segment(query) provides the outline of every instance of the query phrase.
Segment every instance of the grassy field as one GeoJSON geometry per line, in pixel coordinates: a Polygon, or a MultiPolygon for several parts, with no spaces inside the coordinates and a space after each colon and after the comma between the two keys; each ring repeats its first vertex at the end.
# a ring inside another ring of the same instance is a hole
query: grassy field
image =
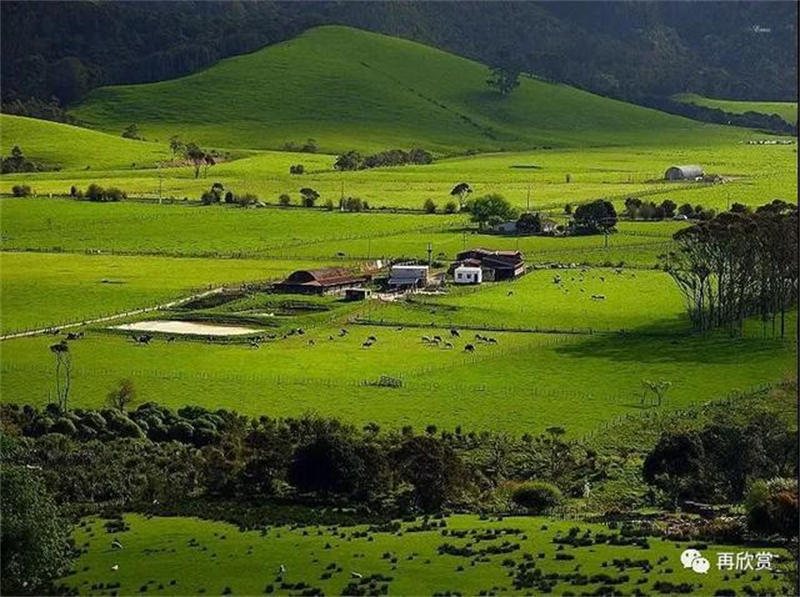
{"type": "Polygon", "coordinates": [[[610,331],[646,329],[655,333],[689,329],[683,299],[671,278],[663,272],[581,268],[573,270],[537,270],[514,282],[483,287],[457,287],[442,297],[415,296],[404,302],[378,305],[364,313],[365,317],[409,324],[433,324],[443,327],[475,326],[493,328],[524,328],[544,330],[579,330],[610,331]]]}
{"type": "Polygon", "coordinates": [[[778,549],[754,545],[746,548],[711,544],[702,549],[712,565],[705,576],[681,567],[680,555],[690,544],[650,538],[646,547],[635,545],[611,545],[600,535],[619,535],[603,525],[535,517],[506,517],[501,521],[461,515],[435,520],[426,528],[424,520],[401,523],[397,532],[383,532],[366,527],[274,527],[259,531],[242,532],[232,525],[189,518],[147,518],[137,515],[125,515],[129,530],[109,535],[102,519],[87,519],[75,534],[76,543],[83,551],[74,573],[62,581],[82,594],[146,594],[169,595],[200,594],[298,594],[311,587],[323,594],[353,594],[352,581],[371,594],[413,595],[430,594],[516,594],[542,590],[542,585],[525,586],[526,568],[550,577],[548,594],[605,590],[630,594],[636,589],[649,593],[672,593],[663,583],[690,584],[692,594],[711,595],[723,588],[741,593],[746,585],[770,595],[782,594],[781,577],[765,570],[730,574],[716,568],[718,552],[767,551],[782,554],[778,549]],[[594,540],[591,546],[560,546],[555,540],[566,537],[572,528],[594,540]],[[443,544],[473,549],[472,555],[453,555],[439,551],[443,544]],[[124,545],[121,551],[109,547],[114,538],[124,545]],[[648,569],[630,562],[645,559],[648,569]],[[352,577],[354,572],[364,576],[361,580],[352,577]]]}
{"type": "MultiPolygon", "coordinates": [[[[695,402],[719,398],[733,391],[779,380],[795,371],[796,352],[790,341],[760,339],[755,329],[746,338],[675,336],[564,335],[490,332],[498,344],[477,343],[465,329],[461,338],[448,338],[448,329],[347,326],[351,333],[340,338],[341,319],[306,329],[306,334],[268,342],[255,349],[246,344],[224,345],[193,341],[168,342],[159,339],[147,346],[137,345],[122,335],[90,331],[87,338],[73,343],[73,407],[101,407],[109,389],[125,376],[134,379],[141,401],[153,400],[174,407],[195,403],[210,408],[226,407],[251,415],[293,416],[309,411],[362,424],[373,421],[392,428],[408,424],[420,429],[431,423],[443,428],[490,429],[521,433],[542,431],[550,425],[563,425],[572,436],[592,432],[613,418],[641,413],[641,380],[664,379],[674,383],[663,409],[683,408],[695,402]],[[453,349],[424,344],[420,337],[438,334],[453,341],[453,349]],[[374,385],[383,374],[404,380],[402,388],[381,388],[374,385]],[[370,335],[379,339],[371,348],[361,346],[370,335]],[[473,355],[463,350],[468,342],[477,345],[473,355]]],[[[5,400],[45,405],[51,388],[50,338],[21,338],[4,343],[0,387],[5,400]]]]}
{"type": "Polygon", "coordinates": [[[146,138],[164,142],[175,133],[214,147],[276,149],[288,141],[304,142],[307,137],[316,139],[324,151],[333,152],[356,148],[367,151],[418,145],[440,152],[509,149],[536,146],[585,146],[653,143],[653,129],[659,129],[658,144],[697,143],[709,138],[734,142],[747,135],[747,131],[704,124],[590,94],[570,87],[526,78],[508,99],[486,88],[486,66],[424,45],[345,27],[327,26],[309,30],[297,38],[245,55],[226,59],[208,69],[180,79],[140,85],[108,87],[93,91],[85,101],[70,112],[93,127],[115,133],[135,121],[146,138]]]}
{"type": "Polygon", "coordinates": [[[790,124],[797,124],[797,102],[791,102],[745,101],[737,100],[727,100],[710,98],[694,94],[686,94],[674,95],[673,98],[677,101],[695,104],[701,106],[719,109],[730,113],[741,114],[749,111],[761,113],[769,115],[776,114],[790,124]]]}
{"type": "Polygon", "coordinates": [[[158,144],[123,138],[118,134],[108,134],[70,125],[17,116],[2,114],[0,118],[0,150],[3,156],[8,155],[14,145],[19,145],[26,158],[44,165],[69,170],[82,170],[91,175],[97,170],[130,169],[153,167],[157,162],[168,158],[167,144],[158,144]]]}
{"type": "Polygon", "coordinates": [[[155,305],[216,285],[281,278],[294,270],[312,265],[306,262],[224,259],[171,259],[167,261],[156,257],[4,252],[0,255],[0,267],[2,271],[0,332],[7,333],[64,324],[155,305]]]}
{"type": "MultiPolygon", "coordinates": [[[[606,197],[621,205],[625,197],[634,196],[659,201],[668,198],[679,203],[688,202],[721,209],[732,201],[756,206],[771,197],[792,198],[796,193],[796,147],[737,144],[709,144],[703,146],[610,148],[543,150],[441,159],[430,165],[374,169],[342,173],[332,169],[334,155],[264,152],[218,164],[197,180],[191,167],[150,168],[68,169],[56,172],[4,175],[0,181],[0,191],[8,193],[14,184],[27,183],[37,194],[66,194],[73,185],[81,189],[94,182],[123,189],[132,196],[161,197],[195,200],[216,181],[237,193],[252,192],[268,203],[277,203],[279,195],[287,193],[295,205],[300,201],[299,189],[309,185],[321,194],[320,205],[329,199],[336,204],[342,195],[365,198],[372,207],[397,207],[421,209],[425,199],[432,199],[441,211],[452,198],[449,193],[456,183],[467,180],[477,196],[492,192],[501,193],[518,208],[561,211],[565,204],[606,197]],[[667,166],[685,163],[700,163],[707,172],[724,175],[731,181],[722,186],[661,182],[667,166]],[[289,175],[289,164],[304,163],[306,174],[289,175]]],[[[65,140],[50,147],[55,159],[70,160],[73,147],[65,140]]],[[[27,151],[25,137],[9,139],[27,151]]]]}

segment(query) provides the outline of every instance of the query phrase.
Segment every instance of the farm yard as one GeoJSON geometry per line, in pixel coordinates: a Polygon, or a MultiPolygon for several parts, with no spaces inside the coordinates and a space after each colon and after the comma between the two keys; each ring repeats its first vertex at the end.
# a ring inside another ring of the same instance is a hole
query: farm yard
{"type": "MultiPolygon", "coordinates": [[[[0,438],[15,464],[34,472],[71,508],[77,559],[57,575],[61,590],[94,595],[268,594],[285,595],[711,594],[790,594],[782,529],[750,529],[747,472],[733,480],[694,464],[742,454],[742,468],[765,462],[756,480],[783,483],[792,466],[783,439],[796,440],[797,280],[775,227],[797,215],[797,138],[751,129],[702,123],[524,74],[508,98],[485,89],[485,65],[414,42],[339,26],[325,26],[177,79],[96,88],[64,111],[74,125],[0,113],[0,151],[5,163],[30,163],[0,176],[0,438]],[[697,230],[750,235],[724,246],[708,261],[758,272],[735,310],[722,282],[679,260],[697,230]],[[768,550],[779,554],[777,570],[696,573],[680,564],[687,547],[709,553],[768,550]],[[371,158],[401,147],[418,161],[363,166],[371,158]],[[703,175],[667,182],[668,167],[699,163],[703,175]],[[457,283],[456,267],[473,268],[475,284],[457,283]],[[88,468],[94,457],[111,471],[107,479],[88,468]],[[341,167],[351,150],[359,153],[360,167],[341,167]],[[425,270],[409,285],[396,272],[425,270]],[[504,213],[481,217],[482,206],[493,203],[504,213]],[[66,480],[58,470],[72,466],[80,472],[66,480]]],[[[762,105],[788,119],[797,106],[762,105]]],[[[724,109],[746,111],[758,102],[738,102],[724,109]]]]}

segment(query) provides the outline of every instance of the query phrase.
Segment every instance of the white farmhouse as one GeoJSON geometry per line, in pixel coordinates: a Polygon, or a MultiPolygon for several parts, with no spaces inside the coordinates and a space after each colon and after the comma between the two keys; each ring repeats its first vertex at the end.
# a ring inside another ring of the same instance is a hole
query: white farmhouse
{"type": "Polygon", "coordinates": [[[482,284],[482,270],[480,267],[462,266],[457,267],[454,271],[454,282],[457,284],[482,284]]]}

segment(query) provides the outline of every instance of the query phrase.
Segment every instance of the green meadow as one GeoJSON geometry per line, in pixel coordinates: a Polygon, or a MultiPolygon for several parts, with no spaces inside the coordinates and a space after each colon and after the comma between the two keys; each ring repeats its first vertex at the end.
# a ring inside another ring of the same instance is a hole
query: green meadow
{"type": "MultiPolygon", "coordinates": [[[[668,379],[674,384],[662,409],[672,410],[795,375],[795,352],[792,342],[761,338],[757,326],[739,340],[718,334],[706,339],[684,334],[663,335],[549,334],[482,332],[497,341],[492,344],[473,339],[474,331],[462,330],[459,338],[451,337],[448,328],[346,325],[350,313],[332,312],[313,325],[302,319],[306,334],[270,340],[253,349],[247,342],[224,345],[189,339],[167,342],[162,336],[146,346],[132,342],[128,336],[90,328],[87,337],[72,344],[74,407],[101,407],[110,388],[122,377],[134,379],[141,401],[154,401],[176,408],[188,403],[213,408],[224,407],[252,415],[297,416],[310,411],[359,423],[376,422],[391,429],[410,424],[418,430],[432,423],[443,429],[493,429],[519,433],[543,431],[547,426],[560,425],[576,436],[591,432],[612,418],[642,413],[650,407],[641,404],[642,380],[668,379]],[[381,375],[403,380],[400,388],[377,387],[381,375]],[[421,336],[440,335],[454,346],[427,344],[421,336]],[[362,345],[371,335],[378,340],[369,348],[362,345]],[[475,353],[464,351],[467,344],[475,345],[475,353]],[[345,337],[338,334],[342,326],[350,331],[345,337]]],[[[19,395],[43,407],[51,389],[50,337],[30,337],[5,342],[0,387],[6,400],[20,402],[19,395]]],[[[186,318],[183,313],[172,313],[172,318],[186,318]]]]}
{"type": "Polygon", "coordinates": [[[733,141],[741,139],[743,131],[705,124],[597,96],[573,88],[525,77],[514,94],[505,99],[485,88],[486,68],[481,64],[417,43],[345,27],[329,26],[313,28],[296,38],[253,53],[223,60],[206,70],[178,79],[141,85],[107,87],[95,90],[70,113],[93,128],[115,133],[135,121],[146,138],[164,142],[175,133],[218,148],[278,149],[285,143],[315,138],[324,151],[335,152],[355,148],[368,151],[422,145],[440,153],[477,149],[482,151],[540,146],[642,145],[653,142],[653,127],[659,129],[658,145],[681,143],[696,145],[705,138],[733,141]]]}
{"type": "Polygon", "coordinates": [[[769,115],[776,114],[790,124],[797,124],[797,102],[789,102],[749,101],[716,99],[688,93],[686,94],[679,94],[672,97],[677,101],[718,109],[731,113],[736,113],[741,114],[749,111],[761,113],[769,115]]]}
{"type": "MultiPolygon", "coordinates": [[[[713,566],[704,576],[682,566],[679,556],[690,544],[651,538],[644,544],[614,545],[607,541],[620,533],[603,525],[538,517],[509,517],[483,520],[475,516],[462,515],[400,522],[389,531],[367,526],[273,526],[260,531],[240,531],[232,525],[189,518],[166,518],[125,515],[126,530],[109,535],[102,519],[87,518],[75,532],[75,540],[82,553],[72,574],[63,579],[65,585],[88,595],[118,594],[169,595],[198,594],[296,594],[312,588],[323,594],[354,594],[357,589],[392,595],[442,594],[487,594],[532,592],[543,585],[526,584],[541,575],[552,594],[580,591],[602,591],[670,593],[669,587],[688,584],[692,593],[710,595],[721,589],[743,591],[745,587],[777,596],[787,590],[779,574],[765,570],[728,573],[716,567],[717,553],[744,551],[742,547],[711,544],[702,549],[713,566]],[[573,532],[590,544],[576,547],[557,543],[573,532]],[[445,546],[465,550],[463,555],[447,554],[445,546]],[[109,546],[114,538],[124,546],[120,551],[109,546]]],[[[773,547],[753,545],[746,548],[753,553],[764,550],[782,555],[773,547]]]]}
{"type": "Polygon", "coordinates": [[[187,258],[166,260],[148,256],[89,255],[69,253],[3,252],[0,256],[0,267],[2,271],[0,331],[4,334],[61,325],[157,305],[217,286],[280,279],[295,269],[313,265],[308,262],[187,258]]]}

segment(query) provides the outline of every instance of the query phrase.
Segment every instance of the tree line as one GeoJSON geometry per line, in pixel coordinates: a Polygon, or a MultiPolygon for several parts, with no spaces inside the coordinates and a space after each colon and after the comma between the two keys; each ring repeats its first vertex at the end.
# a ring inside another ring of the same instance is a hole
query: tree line
{"type": "Polygon", "coordinates": [[[420,148],[413,148],[408,151],[400,149],[392,149],[364,156],[355,150],[350,150],[338,156],[334,164],[334,169],[345,171],[411,164],[430,164],[433,160],[432,153],[420,148]]]}
{"type": "Polygon", "coordinates": [[[737,211],[724,212],[707,221],[699,222],[674,234],[677,249],[661,257],[663,267],[672,277],[686,299],[689,317],[697,330],[702,331],[723,327],[733,333],[741,333],[746,317],[759,316],[765,333],[770,323],[772,335],[786,336],[786,312],[797,303],[798,279],[798,219],[797,206],[780,200],[776,200],[752,211],[741,205],[737,211]]]}

